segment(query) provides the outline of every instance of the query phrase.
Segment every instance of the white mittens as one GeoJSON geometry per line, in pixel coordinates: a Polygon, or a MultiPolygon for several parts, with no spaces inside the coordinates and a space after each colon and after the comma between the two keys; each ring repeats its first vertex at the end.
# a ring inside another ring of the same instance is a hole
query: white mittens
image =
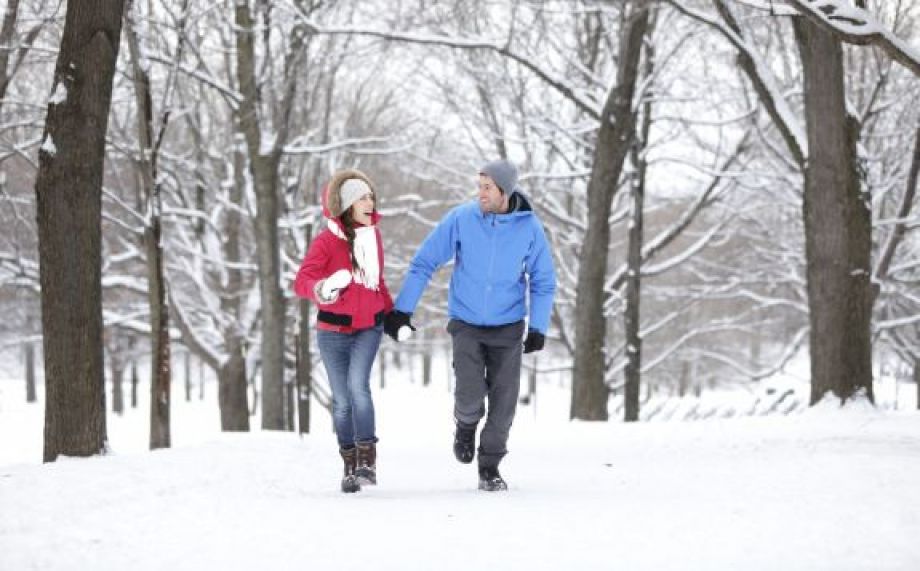
{"type": "Polygon", "coordinates": [[[321,301],[325,303],[331,303],[337,299],[339,292],[350,284],[352,280],[352,273],[348,270],[342,269],[337,271],[324,280],[318,283],[317,292],[321,301]]]}

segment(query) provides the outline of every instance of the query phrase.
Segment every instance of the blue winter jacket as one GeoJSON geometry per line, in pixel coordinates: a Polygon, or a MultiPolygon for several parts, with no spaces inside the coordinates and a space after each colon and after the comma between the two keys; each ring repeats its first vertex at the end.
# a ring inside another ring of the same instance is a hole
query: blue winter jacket
{"type": "Polygon", "coordinates": [[[510,202],[518,206],[506,214],[483,214],[476,202],[463,204],[451,210],[428,236],[412,260],[394,309],[412,314],[435,270],[451,260],[455,261],[449,289],[448,304],[449,316],[477,326],[497,326],[521,321],[527,314],[527,297],[529,280],[529,327],[545,334],[548,328],[555,287],[555,276],[552,258],[542,225],[523,194],[515,191],[510,202]]]}

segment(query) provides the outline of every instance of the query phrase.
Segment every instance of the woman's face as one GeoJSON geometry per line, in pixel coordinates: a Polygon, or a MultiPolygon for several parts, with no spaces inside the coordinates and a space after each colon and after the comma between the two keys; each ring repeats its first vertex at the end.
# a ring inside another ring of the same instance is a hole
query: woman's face
{"type": "Polygon", "coordinates": [[[374,195],[371,193],[367,193],[356,201],[350,208],[352,217],[356,224],[367,226],[372,224],[372,215],[375,210],[375,204],[374,195]]]}

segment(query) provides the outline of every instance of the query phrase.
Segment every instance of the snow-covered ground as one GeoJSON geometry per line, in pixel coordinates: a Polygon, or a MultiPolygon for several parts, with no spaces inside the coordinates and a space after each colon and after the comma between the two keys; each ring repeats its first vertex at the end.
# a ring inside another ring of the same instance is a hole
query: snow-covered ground
{"type": "Polygon", "coordinates": [[[920,570],[920,413],[908,406],[896,411],[854,405],[842,411],[829,402],[796,415],[628,424],[567,422],[567,391],[552,381],[540,386],[537,407],[520,407],[503,470],[511,490],[493,494],[477,491],[475,468],[456,463],[451,452],[450,392],[441,380],[426,389],[392,370],[386,389],[377,393],[380,485],[350,496],[338,492],[340,466],[328,416],[316,406],[312,433],[304,438],[288,433],[219,434],[213,384],[206,388],[206,400],[186,403],[177,383],[173,411],[173,449],[146,452],[146,400],[122,417],[109,416],[111,455],[41,464],[42,405],[26,405],[20,380],[0,379],[0,570],[47,569],[61,570],[448,569],[805,570],[920,570]]]}

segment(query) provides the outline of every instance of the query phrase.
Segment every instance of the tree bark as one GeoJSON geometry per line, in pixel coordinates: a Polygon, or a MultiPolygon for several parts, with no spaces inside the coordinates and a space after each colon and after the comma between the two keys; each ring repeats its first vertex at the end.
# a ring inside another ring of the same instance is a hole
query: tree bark
{"type": "Polygon", "coordinates": [[[103,453],[106,441],[102,303],[101,294],[101,202],[105,149],[105,137],[112,94],[112,83],[118,55],[124,0],[100,0],[93,2],[68,2],[62,41],[56,65],[39,160],[39,170],[36,183],[42,318],[44,346],[46,393],[43,459],[49,463],[60,455],[85,456],[103,453]]]}
{"type": "Polygon", "coordinates": [[[607,272],[610,235],[609,216],[624,162],[634,135],[635,116],[632,105],[637,83],[639,62],[648,19],[648,8],[644,2],[638,2],[634,6],[621,34],[621,43],[616,87],[610,92],[602,113],[587,192],[588,196],[588,224],[578,272],[578,289],[576,297],[576,336],[570,417],[585,420],[608,420],[607,404],[609,391],[605,381],[606,361],[603,348],[606,329],[606,319],[603,308],[605,298],[604,283],[607,272]]]}
{"type": "Polygon", "coordinates": [[[807,291],[809,303],[811,366],[811,404],[817,403],[829,392],[844,402],[862,390],[872,401],[870,262],[871,232],[869,201],[861,189],[856,150],[860,130],[855,120],[847,117],[842,46],[836,38],[807,19],[793,18],[794,31],[803,62],[804,98],[809,157],[805,170],[805,185],[803,201],[806,254],[807,291]]]}

